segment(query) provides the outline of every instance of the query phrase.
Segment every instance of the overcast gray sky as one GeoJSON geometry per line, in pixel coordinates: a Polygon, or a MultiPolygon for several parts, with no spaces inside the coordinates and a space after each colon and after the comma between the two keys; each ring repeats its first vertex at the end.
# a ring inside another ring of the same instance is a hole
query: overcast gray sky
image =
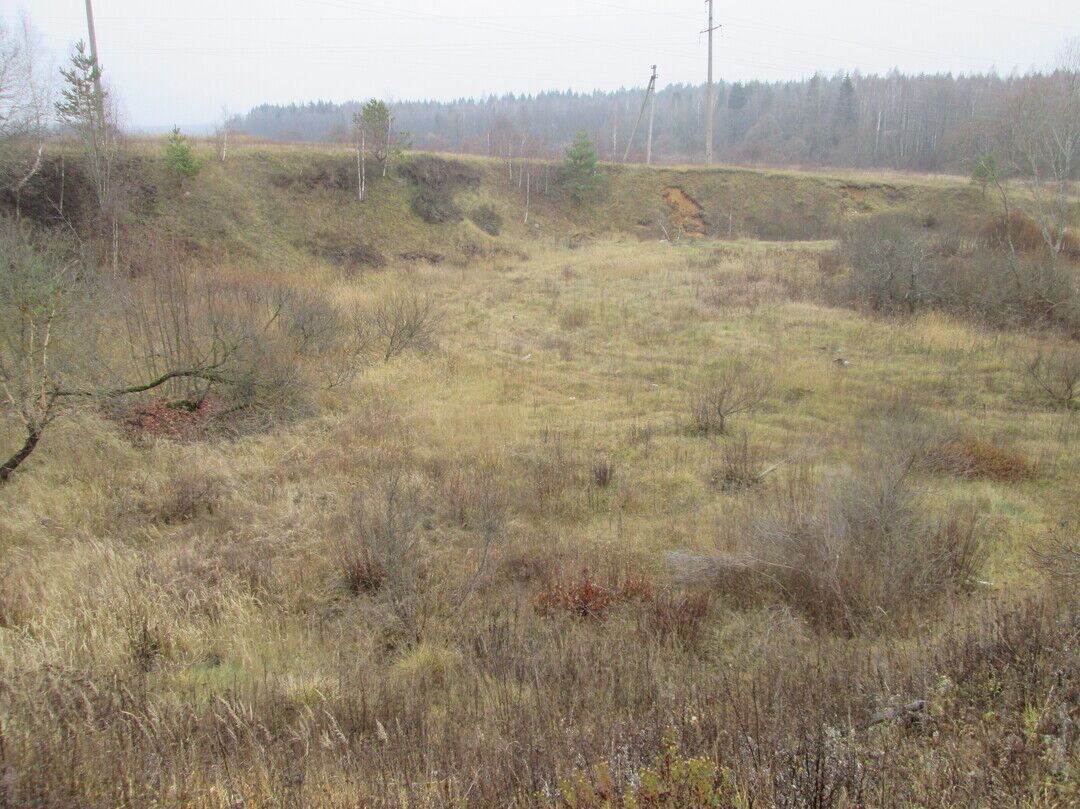
{"type": "MultiPolygon", "coordinates": [[[[554,0],[519,2],[500,0],[152,0],[94,0],[101,57],[109,82],[116,88],[129,126],[193,125],[214,121],[224,104],[237,113],[259,103],[317,100],[451,98],[508,92],[529,93],[549,89],[593,90],[645,84],[651,63],[659,64],[661,84],[704,81],[706,5],[700,0],[554,0]]],[[[1079,0],[781,0],[739,3],[717,0],[717,22],[724,26],[717,43],[717,77],[734,80],[795,78],[840,70],[929,72],[1022,71],[1047,65],[1068,39],[1080,37],[1079,0]]],[[[84,0],[0,0],[0,10],[10,22],[21,9],[29,13],[49,49],[60,56],[85,33],[84,0]]]]}

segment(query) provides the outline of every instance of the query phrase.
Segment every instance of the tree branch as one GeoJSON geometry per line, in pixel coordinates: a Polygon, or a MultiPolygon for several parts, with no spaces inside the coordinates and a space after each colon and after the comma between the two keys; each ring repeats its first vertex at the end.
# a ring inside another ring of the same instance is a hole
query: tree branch
{"type": "Polygon", "coordinates": [[[58,390],[54,392],[56,397],[93,397],[97,396],[114,397],[145,392],[157,388],[174,379],[181,378],[196,378],[219,383],[229,383],[230,380],[217,374],[213,373],[213,369],[189,369],[185,370],[170,371],[149,382],[105,391],[80,391],[58,390]]]}

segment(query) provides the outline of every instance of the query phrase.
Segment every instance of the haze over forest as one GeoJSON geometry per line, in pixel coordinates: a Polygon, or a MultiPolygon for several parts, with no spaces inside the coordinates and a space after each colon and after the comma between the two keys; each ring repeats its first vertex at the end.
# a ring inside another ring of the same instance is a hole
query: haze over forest
{"type": "MultiPolygon", "coordinates": [[[[717,83],[714,139],[719,160],[739,164],[869,167],[929,171],[969,171],[984,125],[998,116],[1007,99],[1031,80],[1030,76],[905,75],[895,71],[883,77],[846,73],[788,82],[717,83]]],[[[403,102],[392,105],[397,125],[418,149],[508,157],[557,158],[578,130],[583,128],[596,143],[604,159],[621,160],[642,108],[643,89],[623,90],[606,93],[549,92],[531,96],[512,95],[445,102],[403,102]]],[[[350,123],[360,103],[316,103],[258,106],[232,123],[237,129],[261,137],[293,141],[348,141],[352,136],[350,123]]],[[[704,87],[680,84],[666,87],[656,94],[654,159],[668,163],[697,163],[703,160],[704,87]]],[[[639,128],[629,157],[644,161],[645,126],[639,128]]]]}

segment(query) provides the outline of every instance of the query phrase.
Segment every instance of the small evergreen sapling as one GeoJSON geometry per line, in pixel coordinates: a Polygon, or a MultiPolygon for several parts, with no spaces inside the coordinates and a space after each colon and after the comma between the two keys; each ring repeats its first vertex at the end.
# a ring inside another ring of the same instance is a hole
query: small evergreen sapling
{"type": "Polygon", "coordinates": [[[580,130],[567,150],[562,172],[562,181],[575,201],[582,202],[593,194],[598,188],[602,179],[598,161],[597,149],[584,130],[580,130]]]}
{"type": "Polygon", "coordinates": [[[192,179],[197,176],[202,167],[195,157],[190,143],[187,137],[181,133],[178,127],[174,127],[169,136],[166,146],[166,166],[183,180],[185,178],[192,179]]]}
{"type": "Polygon", "coordinates": [[[980,186],[985,197],[988,186],[995,186],[1001,181],[1001,173],[997,163],[996,157],[992,154],[985,154],[978,159],[973,168],[972,173],[972,182],[980,186]]]}

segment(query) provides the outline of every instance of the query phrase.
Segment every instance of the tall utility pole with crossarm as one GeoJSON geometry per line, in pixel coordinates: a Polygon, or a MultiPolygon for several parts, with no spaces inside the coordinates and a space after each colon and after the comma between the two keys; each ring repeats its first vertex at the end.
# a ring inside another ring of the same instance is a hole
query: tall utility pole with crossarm
{"type": "Polygon", "coordinates": [[[714,94],[713,61],[714,57],[713,34],[720,26],[714,25],[714,0],[705,0],[708,7],[708,27],[705,32],[708,36],[708,69],[705,134],[705,161],[707,165],[713,164],[714,122],[714,94]]]}

